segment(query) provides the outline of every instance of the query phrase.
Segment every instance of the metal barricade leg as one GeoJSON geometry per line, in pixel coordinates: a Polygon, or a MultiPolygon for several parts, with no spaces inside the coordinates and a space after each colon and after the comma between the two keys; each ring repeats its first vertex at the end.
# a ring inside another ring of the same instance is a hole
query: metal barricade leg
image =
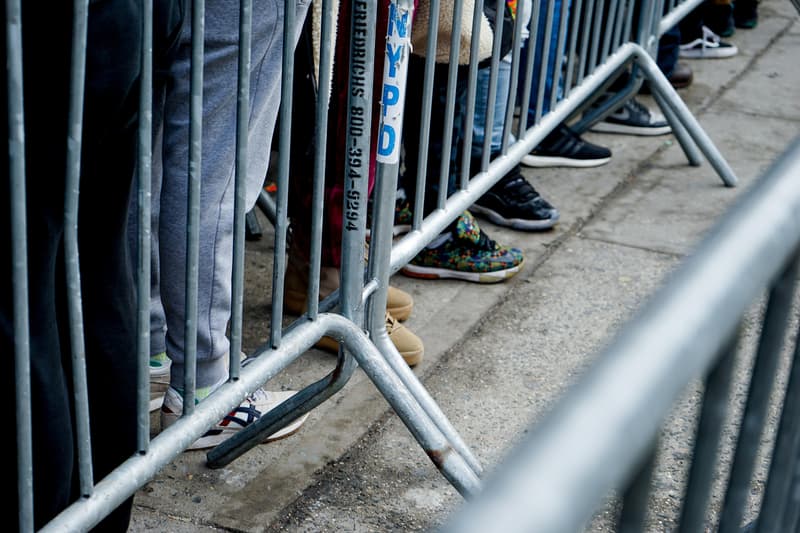
{"type": "Polygon", "coordinates": [[[662,99],[665,107],[669,107],[679,121],[686,129],[689,135],[709,161],[720,177],[725,185],[732,188],[737,184],[737,179],[733,171],[677,93],[660,70],[655,62],[644,49],[636,45],[639,50],[633,57],[649,81],[654,94],[658,94],[662,99]]]}
{"type": "Polygon", "coordinates": [[[672,131],[682,148],[691,166],[700,166],[703,161],[702,155],[686,129],[677,116],[666,102],[662,96],[654,91],[653,96],[671,127],[672,131]]]}
{"type": "Polygon", "coordinates": [[[480,487],[479,478],[466,459],[430,418],[415,396],[395,373],[375,346],[354,323],[338,315],[320,315],[320,320],[331,322],[327,335],[332,336],[342,341],[352,352],[341,357],[336,369],[327,377],[301,391],[208,453],[208,466],[215,468],[223,467],[231,461],[298,417],[314,408],[338,391],[347,381],[358,363],[405,424],[446,479],[464,496],[476,495],[480,487]]]}
{"type": "Polygon", "coordinates": [[[357,366],[353,357],[346,353],[340,353],[336,368],[326,377],[308,386],[239,432],[207,453],[207,465],[211,468],[222,468],[263,441],[268,437],[321,404],[342,389],[349,380],[357,366]]]}

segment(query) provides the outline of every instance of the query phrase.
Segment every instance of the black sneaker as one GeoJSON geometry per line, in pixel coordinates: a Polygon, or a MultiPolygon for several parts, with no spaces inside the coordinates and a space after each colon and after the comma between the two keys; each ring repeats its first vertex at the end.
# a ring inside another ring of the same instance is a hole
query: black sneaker
{"type": "Polygon", "coordinates": [[[485,218],[498,225],[529,231],[540,231],[552,228],[559,221],[559,212],[536,191],[525,178],[521,175],[517,166],[474,203],[471,208],[472,212],[485,218]]]}
{"type": "Polygon", "coordinates": [[[570,167],[585,168],[599,166],[607,163],[611,157],[611,151],[607,148],[590,143],[584,140],[566,126],[561,125],[549,135],[529,154],[522,158],[521,163],[526,166],[539,168],[544,167],[570,167]]]}
{"type": "Polygon", "coordinates": [[[690,59],[711,59],[726,58],[734,56],[738,54],[738,48],[733,44],[721,40],[719,36],[712,31],[708,27],[702,26],[702,36],[679,46],[679,57],[690,59]]]}
{"type": "Polygon", "coordinates": [[[592,126],[592,131],[608,133],[614,133],[644,136],[654,136],[666,134],[671,132],[671,127],[663,115],[650,109],[634,99],[630,99],[613,113],[604,120],[592,126]]]}

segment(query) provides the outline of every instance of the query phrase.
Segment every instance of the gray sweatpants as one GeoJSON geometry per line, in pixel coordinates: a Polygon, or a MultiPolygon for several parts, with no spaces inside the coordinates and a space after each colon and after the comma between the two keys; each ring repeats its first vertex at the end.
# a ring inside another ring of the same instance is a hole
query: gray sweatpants
{"type": "MultiPolygon", "coordinates": [[[[228,377],[224,357],[230,349],[226,331],[231,312],[234,186],[239,4],[238,0],[208,0],[206,4],[201,177],[198,282],[197,388],[212,385],[228,377]]],[[[191,25],[188,15],[177,58],[169,74],[174,84],[166,92],[163,121],[155,114],[156,144],[163,140],[161,153],[153,153],[153,285],[151,293],[151,353],[167,352],[172,361],[171,386],[183,388],[184,357],[186,228],[187,214],[190,83],[191,25]]],[[[248,165],[246,183],[246,209],[253,207],[264,181],[280,102],[284,0],[253,0],[253,10],[248,165]]],[[[298,36],[310,0],[299,0],[296,7],[298,36]]]]}

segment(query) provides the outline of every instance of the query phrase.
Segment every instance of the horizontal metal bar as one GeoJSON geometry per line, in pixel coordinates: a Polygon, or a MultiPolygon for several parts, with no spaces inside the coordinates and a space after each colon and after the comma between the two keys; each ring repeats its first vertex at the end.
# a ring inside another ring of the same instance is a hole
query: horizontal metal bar
{"type": "Polygon", "coordinates": [[[91,497],[76,501],[43,528],[41,532],[88,530],[129,497],[212,426],[220,420],[252,392],[283,370],[303,353],[310,349],[317,340],[327,335],[342,339],[348,339],[363,334],[357,326],[339,315],[321,314],[316,321],[292,325],[284,333],[279,350],[260,349],[256,351],[250,363],[243,367],[238,381],[228,381],[196,406],[191,417],[181,418],[173,425],[163,431],[151,441],[148,453],[130,458],[97,484],[91,497]]]}
{"type": "Polygon", "coordinates": [[[481,496],[457,514],[444,530],[463,533],[490,531],[576,531],[608,492],[629,478],[636,463],[642,460],[668,412],[689,382],[708,371],[720,349],[735,330],[740,318],[779,273],[800,245],[800,147],[797,141],[740,203],[723,218],[694,253],[671,277],[669,281],[628,324],[577,383],[498,469],[481,496]]]}
{"type": "Polygon", "coordinates": [[[599,67],[578,86],[574,88],[568,97],[562,100],[534,126],[528,129],[520,139],[509,147],[506,154],[492,160],[487,173],[482,173],[471,180],[469,189],[463,189],[450,196],[444,208],[435,211],[422,222],[417,230],[411,232],[397,242],[393,247],[391,264],[393,273],[410,261],[425,245],[438,235],[459,215],[471,205],[559,125],[567,119],[603,85],[611,75],[628,62],[640,48],[632,43],[626,43],[608,58],[607,62],[599,67]]]}
{"type": "Polygon", "coordinates": [[[698,6],[703,3],[704,0],[687,0],[680,4],[668,13],[663,16],[659,24],[658,31],[658,35],[661,36],[676,25],[698,6]]]}

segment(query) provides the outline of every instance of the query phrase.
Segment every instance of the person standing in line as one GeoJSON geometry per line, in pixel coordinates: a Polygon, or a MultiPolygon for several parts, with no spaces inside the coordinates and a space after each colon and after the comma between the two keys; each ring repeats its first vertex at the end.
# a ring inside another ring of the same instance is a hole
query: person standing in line
{"type": "MultiPolygon", "coordinates": [[[[109,0],[89,3],[78,223],[78,240],[93,472],[96,483],[137,451],[136,308],[132,258],[127,245],[128,207],[137,158],[142,6],[138,0],[109,0]]],[[[48,2],[45,16],[39,3],[22,1],[22,31],[27,247],[32,440],[34,528],[39,529],[78,498],[77,457],[64,250],[64,211],[71,67],[73,6],[71,2],[48,2]],[[40,74],[46,64],[45,83],[40,74]]],[[[0,221],[0,248],[4,251],[0,269],[0,340],[4,357],[4,404],[15,410],[14,347],[12,294],[11,233],[9,216],[0,221]]],[[[157,0],[154,4],[153,64],[157,70],[168,66],[184,13],[184,0],[157,0]]],[[[99,523],[95,530],[125,532],[129,526],[132,501],[130,497],[99,523]]],[[[1,175],[3,212],[10,213],[8,130],[6,126],[1,175]]],[[[4,498],[3,514],[17,531],[19,498],[14,482],[10,497],[4,498]]],[[[4,123],[8,125],[8,71],[3,69],[0,93],[4,123]]],[[[17,458],[17,438],[10,438],[11,456],[17,458]]],[[[1,32],[6,33],[7,14],[4,9],[1,32]]],[[[0,44],[7,55],[5,34],[0,44]]]]}

